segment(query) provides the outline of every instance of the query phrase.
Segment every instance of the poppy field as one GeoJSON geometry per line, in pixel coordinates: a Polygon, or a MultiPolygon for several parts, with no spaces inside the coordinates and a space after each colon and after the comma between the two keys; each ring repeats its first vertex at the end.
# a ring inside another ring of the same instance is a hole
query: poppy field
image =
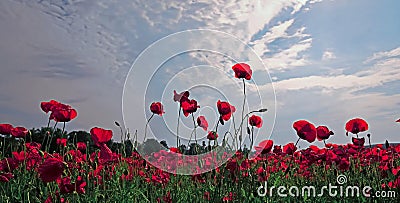
{"type": "MultiPolygon", "coordinates": [[[[88,132],[82,131],[67,132],[68,124],[78,116],[78,111],[70,105],[54,100],[41,102],[40,107],[49,117],[47,126],[36,130],[1,122],[0,127],[0,198],[1,202],[163,202],[306,202],[395,202],[399,200],[400,176],[400,146],[388,142],[371,146],[368,121],[356,117],[344,122],[345,135],[336,134],[328,126],[315,126],[312,122],[305,120],[298,120],[288,127],[293,129],[293,141],[284,145],[275,145],[273,140],[265,138],[263,142],[255,143],[254,129],[263,127],[262,114],[268,113],[267,107],[245,113],[244,106],[246,95],[246,80],[252,79],[252,70],[248,64],[239,63],[232,66],[236,78],[243,83],[243,108],[216,98],[216,106],[219,116],[215,125],[211,128],[205,116],[195,114],[200,107],[201,102],[191,98],[189,91],[173,92],[172,99],[179,105],[179,115],[193,119],[193,132],[187,145],[176,135],[176,143],[157,143],[153,145],[146,139],[148,125],[154,117],[168,113],[160,101],[151,103],[148,110],[152,113],[146,123],[143,143],[138,138],[138,131],[133,134],[125,130],[118,122],[114,122],[121,130],[117,132],[99,127],[93,127],[88,132]],[[330,136],[348,136],[349,144],[337,144],[329,142],[330,136]],[[208,143],[198,144],[196,129],[206,131],[208,143]],[[311,144],[308,148],[298,149],[298,142],[323,142],[325,147],[321,148],[311,144]],[[233,116],[239,118],[231,132],[224,132],[218,127],[234,121],[233,116]],[[243,147],[245,137],[249,139],[248,147],[243,147]],[[120,142],[113,141],[120,138],[120,142]]],[[[400,119],[392,124],[400,125],[400,119]]]]}

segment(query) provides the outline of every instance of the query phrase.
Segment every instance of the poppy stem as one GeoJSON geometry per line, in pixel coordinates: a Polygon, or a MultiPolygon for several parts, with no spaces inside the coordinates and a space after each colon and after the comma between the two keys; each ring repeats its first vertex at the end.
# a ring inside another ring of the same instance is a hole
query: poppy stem
{"type": "Polygon", "coordinates": [[[51,119],[49,118],[51,117],[49,117],[47,125],[47,128],[49,128],[51,119]]]}
{"type": "Polygon", "coordinates": [[[54,125],[52,134],[51,135],[50,139],[47,140],[46,144],[45,151],[49,152],[50,147],[51,145],[52,139],[55,133],[57,124],[59,123],[56,121],[55,125],[54,125]]]}
{"type": "Polygon", "coordinates": [[[222,119],[222,116],[220,116],[220,117],[217,121],[217,123],[215,129],[216,134],[218,131],[217,132],[219,124],[221,119],[222,119]]]}
{"type": "MultiPolygon", "coordinates": [[[[235,128],[235,132],[236,140],[237,144],[239,144],[239,142],[237,142],[239,132],[240,132],[242,131],[243,123],[246,118],[248,118],[249,114],[253,113],[253,111],[248,113],[242,118],[242,119],[238,129],[237,132],[235,128]]],[[[239,147],[236,147],[237,150],[239,147]]]]}
{"type": "Polygon", "coordinates": [[[295,144],[295,148],[296,147],[298,143],[300,140],[300,139],[299,137],[295,144]]]}
{"type": "Polygon", "coordinates": [[[249,154],[251,152],[254,142],[254,135],[253,137],[254,133],[254,126],[252,126],[251,131],[251,140],[250,138],[251,144],[249,150],[249,154]]]}
{"type": "Polygon", "coordinates": [[[63,126],[61,136],[62,138],[65,130],[66,122],[63,122],[63,126]]]}
{"type": "Polygon", "coordinates": [[[5,148],[6,139],[6,135],[3,135],[3,140],[2,147],[3,149],[2,156],[5,156],[5,150],[6,146],[5,148]]]}
{"type": "Polygon", "coordinates": [[[119,126],[121,135],[121,145],[120,149],[122,152],[123,156],[126,156],[125,143],[125,141],[126,137],[125,137],[121,126],[119,126]]]}
{"type": "Polygon", "coordinates": [[[190,135],[190,137],[187,145],[189,148],[190,143],[192,139],[193,134],[195,130],[196,129],[193,129],[190,135]]]}
{"type": "Polygon", "coordinates": [[[177,125],[176,134],[176,140],[177,138],[176,143],[177,146],[176,147],[178,148],[180,143],[178,142],[180,142],[179,139],[179,127],[180,123],[181,107],[181,103],[179,104],[178,115],[177,125]]]}
{"type": "MultiPolygon", "coordinates": [[[[285,174],[286,176],[288,174],[290,167],[294,159],[294,156],[295,152],[293,152],[292,155],[292,159],[290,161],[288,166],[287,167],[285,174]]],[[[294,146],[295,149],[297,145],[300,140],[300,139],[299,137],[295,144],[295,148],[294,146]]]]}
{"type": "MultiPolygon", "coordinates": [[[[136,129],[134,136],[133,141],[134,139],[134,148],[136,151],[138,143],[137,141],[138,135],[137,130],[136,129]]],[[[128,130],[129,132],[129,129],[128,130]]]]}
{"type": "Polygon", "coordinates": [[[153,117],[154,116],[154,112],[149,119],[148,119],[146,123],[144,136],[143,143],[145,142],[147,134],[147,128],[150,121],[153,117]]]}
{"type": "Polygon", "coordinates": [[[195,119],[193,113],[191,113],[194,126],[194,133],[196,146],[197,148],[197,136],[196,129],[197,127],[195,119]]]}
{"type": "MultiPolygon", "coordinates": [[[[370,150],[372,148],[370,136],[366,136],[368,137],[369,144],[370,150]]],[[[369,135],[369,134],[368,133],[368,135],[369,135]]]]}
{"type": "MultiPolygon", "coordinates": [[[[245,82],[244,78],[242,79],[243,83],[243,95],[244,95],[243,99],[242,114],[242,121],[243,123],[244,114],[246,99],[246,89],[245,82]]],[[[243,127],[242,129],[242,125],[241,123],[240,129],[239,140],[240,144],[239,145],[241,151],[242,148],[242,133],[243,127]]]]}

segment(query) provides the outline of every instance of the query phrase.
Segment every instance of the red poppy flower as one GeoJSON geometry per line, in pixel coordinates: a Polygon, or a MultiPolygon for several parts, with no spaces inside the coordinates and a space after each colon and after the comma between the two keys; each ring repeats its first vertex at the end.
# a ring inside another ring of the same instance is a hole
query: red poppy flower
{"type": "Polygon", "coordinates": [[[204,192],[203,198],[208,201],[210,201],[211,197],[210,192],[206,192],[208,191],[204,192]]]}
{"type": "Polygon", "coordinates": [[[77,111],[75,109],[69,108],[65,108],[67,109],[57,109],[53,110],[50,116],[50,119],[54,119],[57,122],[68,122],[72,120],[77,117],[77,111]]]}
{"type": "Polygon", "coordinates": [[[174,89],[174,95],[173,100],[176,102],[180,101],[178,102],[182,103],[184,101],[190,100],[188,98],[190,94],[189,91],[185,91],[178,94],[174,89]]]}
{"type": "Polygon", "coordinates": [[[246,80],[250,80],[252,76],[252,71],[249,65],[244,63],[237,63],[239,64],[235,64],[232,68],[235,73],[235,77],[238,78],[245,78],[246,80]]]}
{"type": "Polygon", "coordinates": [[[102,128],[95,127],[91,129],[90,132],[92,139],[97,146],[101,146],[99,145],[107,142],[110,141],[113,135],[113,134],[112,130],[106,130],[102,128]]]}
{"type": "Polygon", "coordinates": [[[199,127],[201,127],[206,131],[207,131],[208,125],[208,123],[204,116],[199,116],[197,119],[197,123],[199,127]]]}
{"type": "Polygon", "coordinates": [[[52,111],[53,108],[61,104],[60,102],[53,100],[52,100],[48,102],[41,102],[41,108],[45,113],[49,113],[47,112],[52,111]]]}
{"type": "Polygon", "coordinates": [[[347,122],[345,128],[347,132],[350,132],[354,134],[358,134],[359,132],[363,132],[367,130],[368,130],[368,123],[364,120],[360,118],[354,118],[356,119],[352,119],[347,122]]]}
{"type": "Polygon", "coordinates": [[[229,195],[225,196],[222,198],[223,202],[229,202],[234,200],[236,196],[236,194],[235,194],[231,192],[230,191],[229,195]]]}
{"type": "Polygon", "coordinates": [[[82,177],[83,176],[78,176],[75,182],[75,190],[78,194],[82,194],[85,193],[85,187],[87,183],[86,183],[82,177]]]}
{"type": "Polygon", "coordinates": [[[283,148],[283,152],[286,154],[291,155],[297,150],[297,148],[294,143],[290,143],[286,144],[283,148]]]}
{"type": "Polygon", "coordinates": [[[262,154],[266,154],[270,152],[273,146],[273,140],[265,140],[261,142],[257,145],[259,146],[255,146],[256,151],[261,153],[262,154]]]}
{"type": "Polygon", "coordinates": [[[81,176],[78,176],[75,182],[76,183],[71,183],[71,178],[68,176],[61,179],[58,179],[57,182],[58,185],[62,194],[73,193],[75,190],[78,194],[82,194],[85,193],[84,187],[86,186],[86,183],[81,176]]]}
{"type": "Polygon", "coordinates": [[[276,144],[273,148],[272,152],[276,154],[278,154],[282,153],[282,149],[281,146],[277,145],[276,144]]]}
{"type": "Polygon", "coordinates": [[[191,100],[183,101],[181,104],[183,111],[183,112],[186,117],[191,113],[193,113],[197,111],[198,110],[196,109],[201,107],[197,105],[197,101],[193,99],[191,100]]]}
{"type": "Polygon", "coordinates": [[[340,170],[345,171],[349,169],[350,165],[350,163],[348,159],[344,158],[342,158],[339,162],[338,167],[340,170]]]}
{"type": "Polygon", "coordinates": [[[180,150],[178,148],[174,147],[170,147],[169,149],[171,151],[169,152],[180,153],[180,150]]]}
{"type": "Polygon", "coordinates": [[[13,158],[6,158],[0,161],[0,171],[7,172],[11,172],[19,166],[19,161],[17,159],[13,158]]]}
{"type": "Polygon", "coordinates": [[[357,146],[364,146],[365,142],[365,138],[364,137],[362,138],[357,138],[353,137],[352,140],[353,144],[357,146]]]}
{"type": "Polygon", "coordinates": [[[5,135],[10,135],[11,133],[11,131],[13,127],[11,124],[0,124],[0,134],[5,135]]]}
{"type": "Polygon", "coordinates": [[[1,173],[0,176],[0,182],[10,182],[8,181],[14,177],[15,176],[11,173],[1,173]]]}
{"type": "Polygon", "coordinates": [[[298,120],[300,121],[296,121],[293,125],[293,128],[296,130],[297,134],[300,138],[305,140],[311,143],[314,141],[315,141],[317,135],[317,131],[314,125],[309,122],[305,120],[298,120]]]}
{"type": "Polygon", "coordinates": [[[65,104],[59,103],[57,104],[52,104],[54,105],[50,108],[52,113],[50,115],[50,119],[52,119],[56,121],[57,122],[68,122],[73,119],[77,117],[77,111],[70,106],[65,104]]]}
{"type": "Polygon", "coordinates": [[[39,177],[43,182],[51,182],[61,177],[62,174],[64,169],[64,164],[60,159],[54,158],[48,158],[40,165],[38,169],[39,177]]]}
{"type": "Polygon", "coordinates": [[[262,121],[261,117],[254,115],[252,115],[249,119],[249,124],[252,126],[254,126],[258,128],[261,128],[262,125],[262,121]]]}
{"type": "Polygon", "coordinates": [[[256,170],[256,174],[258,175],[258,180],[259,182],[263,182],[267,181],[269,177],[269,173],[261,166],[256,170]]]}
{"type": "Polygon", "coordinates": [[[65,147],[67,144],[67,139],[63,138],[57,138],[56,143],[58,145],[65,147]]]}
{"type": "Polygon", "coordinates": [[[329,135],[331,135],[335,134],[327,128],[329,127],[323,126],[319,126],[316,128],[317,132],[317,139],[320,141],[327,139],[331,136],[329,135]]]}
{"type": "Polygon", "coordinates": [[[63,194],[72,193],[74,190],[75,189],[74,184],[71,184],[71,178],[68,176],[57,180],[57,183],[59,187],[61,193],[63,194]]]}
{"type": "Polygon", "coordinates": [[[112,154],[113,154],[110,148],[104,143],[100,145],[100,154],[99,159],[103,161],[107,161],[112,159],[112,154]]]}
{"type": "Polygon", "coordinates": [[[48,102],[41,102],[41,107],[44,112],[47,113],[50,111],[52,112],[49,119],[53,119],[54,120],[57,122],[68,122],[77,117],[77,111],[74,109],[69,105],[64,104],[54,100],[52,100],[48,102]]]}
{"type": "Polygon", "coordinates": [[[161,116],[163,116],[161,115],[166,112],[163,111],[163,105],[159,102],[153,102],[150,107],[150,109],[152,113],[157,114],[161,116]]]}
{"type": "Polygon", "coordinates": [[[207,139],[212,140],[216,140],[218,138],[218,134],[217,133],[213,131],[209,131],[208,136],[207,134],[207,139]]]}
{"type": "Polygon", "coordinates": [[[16,128],[12,128],[11,131],[11,135],[16,138],[21,138],[25,137],[28,133],[28,130],[26,128],[22,127],[14,127],[16,128]]]}
{"type": "Polygon", "coordinates": [[[228,102],[221,102],[219,99],[217,103],[217,108],[219,113],[221,116],[223,120],[227,121],[229,120],[231,116],[236,110],[234,106],[229,104],[228,102]]]}
{"type": "Polygon", "coordinates": [[[87,146],[86,145],[84,142],[77,142],[76,145],[77,145],[77,149],[81,151],[85,151],[87,146]]]}
{"type": "Polygon", "coordinates": [[[31,143],[26,143],[25,146],[26,146],[27,152],[31,152],[37,154],[40,152],[38,151],[41,147],[41,144],[39,143],[33,142],[29,142],[31,143]]]}
{"type": "Polygon", "coordinates": [[[22,151],[18,152],[14,151],[13,153],[12,151],[12,154],[17,161],[21,163],[25,160],[26,156],[26,155],[25,151],[22,151]]]}

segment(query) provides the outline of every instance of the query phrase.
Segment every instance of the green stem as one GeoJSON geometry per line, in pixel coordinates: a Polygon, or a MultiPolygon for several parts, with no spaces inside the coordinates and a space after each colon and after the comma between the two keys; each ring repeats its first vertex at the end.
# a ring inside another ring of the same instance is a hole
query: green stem
{"type": "Polygon", "coordinates": [[[147,128],[150,121],[153,117],[154,116],[154,112],[149,119],[148,119],[146,123],[144,136],[143,143],[145,142],[147,135],[147,128]]]}
{"type": "MultiPolygon", "coordinates": [[[[288,167],[285,173],[285,175],[287,175],[289,171],[289,169],[292,167],[290,167],[294,159],[294,156],[295,152],[293,152],[292,157],[292,158],[289,163],[288,167]]],[[[300,139],[299,137],[295,144],[295,149],[297,145],[300,140],[300,139]]]]}
{"type": "Polygon", "coordinates": [[[54,136],[56,129],[56,125],[57,127],[58,122],[56,121],[55,125],[54,125],[52,134],[51,135],[50,139],[46,140],[48,141],[46,144],[46,148],[45,148],[47,152],[51,153],[49,151],[51,145],[52,139],[54,136]]]}
{"type": "Polygon", "coordinates": [[[194,126],[194,132],[195,138],[196,148],[197,146],[197,137],[196,128],[197,128],[195,119],[193,113],[191,113],[194,126]]]}
{"type": "Polygon", "coordinates": [[[62,138],[64,134],[66,123],[67,122],[63,122],[63,126],[62,130],[61,137],[62,138]]]}
{"type": "Polygon", "coordinates": [[[191,141],[196,128],[198,127],[196,125],[195,127],[192,131],[190,135],[190,136],[187,146],[189,147],[191,141]]]}
{"type": "Polygon", "coordinates": [[[217,121],[216,128],[215,126],[215,131],[217,134],[219,124],[221,119],[222,119],[222,116],[220,116],[220,117],[217,121]]]}
{"type": "Polygon", "coordinates": [[[251,141],[250,139],[251,144],[249,150],[249,154],[251,152],[254,142],[254,126],[252,126],[251,131],[251,141]]]}
{"type": "Polygon", "coordinates": [[[3,148],[2,157],[0,158],[4,158],[5,156],[5,147],[6,139],[6,135],[3,135],[3,139],[2,148],[3,148]]]}
{"type": "MultiPolygon", "coordinates": [[[[244,117],[245,104],[246,102],[246,89],[245,82],[244,78],[242,79],[243,83],[243,96],[244,94],[242,109],[242,121],[244,117]]],[[[241,151],[242,148],[241,146],[242,144],[242,126],[240,126],[240,130],[241,128],[239,138],[240,144],[239,146],[241,151]]]]}
{"type": "Polygon", "coordinates": [[[121,146],[122,144],[121,149],[123,157],[126,157],[125,142],[126,137],[124,137],[124,134],[121,126],[119,126],[121,135],[121,146]]]}
{"type": "Polygon", "coordinates": [[[176,131],[176,140],[177,138],[176,142],[177,146],[176,146],[178,149],[179,145],[179,141],[180,143],[179,138],[179,128],[180,122],[181,108],[181,103],[180,103],[179,107],[178,111],[179,109],[178,114],[177,128],[176,131]]]}

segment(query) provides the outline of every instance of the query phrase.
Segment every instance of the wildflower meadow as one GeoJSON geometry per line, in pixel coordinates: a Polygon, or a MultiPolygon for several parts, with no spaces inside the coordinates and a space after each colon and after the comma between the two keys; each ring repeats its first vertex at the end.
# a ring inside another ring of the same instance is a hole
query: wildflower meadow
{"type": "MultiPolygon", "coordinates": [[[[302,202],[396,202],[400,200],[399,190],[400,186],[400,146],[389,142],[372,145],[370,139],[373,135],[368,132],[370,128],[367,121],[356,116],[342,124],[347,134],[336,134],[329,124],[317,126],[308,120],[301,119],[286,127],[293,129],[293,141],[284,145],[275,145],[273,140],[267,137],[261,142],[255,144],[255,130],[263,127],[263,115],[268,113],[268,106],[245,112],[246,84],[253,76],[251,66],[245,63],[237,63],[232,66],[235,78],[243,84],[243,104],[234,104],[215,97],[215,106],[219,115],[216,123],[209,123],[205,116],[196,114],[202,105],[189,91],[171,91],[171,99],[178,104],[179,117],[183,117],[192,121],[193,129],[188,142],[183,142],[177,132],[174,143],[167,143],[152,139],[147,139],[148,127],[154,118],[169,113],[158,100],[148,104],[146,111],[151,112],[151,116],[147,119],[144,132],[128,131],[116,120],[115,125],[121,129],[116,132],[96,126],[86,131],[69,131],[68,124],[78,116],[78,110],[71,106],[55,100],[44,101],[37,105],[48,117],[47,126],[31,129],[0,121],[0,202],[161,202],[302,202]],[[329,141],[330,136],[347,136],[349,144],[336,144],[329,141]],[[198,143],[198,135],[200,131],[206,134],[208,142],[198,143]],[[233,125],[232,131],[223,131],[220,127],[228,123],[233,125]],[[299,148],[299,142],[311,143],[307,148],[299,148]],[[324,142],[324,147],[320,148],[312,144],[316,142],[324,142]],[[244,138],[249,140],[248,145],[244,146],[244,138]]],[[[400,118],[392,125],[400,125],[400,118]]]]}

